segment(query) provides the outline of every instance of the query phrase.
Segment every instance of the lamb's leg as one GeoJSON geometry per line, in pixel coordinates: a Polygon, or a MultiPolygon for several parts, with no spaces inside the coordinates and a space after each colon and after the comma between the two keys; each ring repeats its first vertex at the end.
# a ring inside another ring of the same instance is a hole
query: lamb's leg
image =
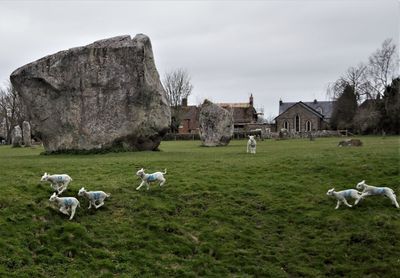
{"type": "Polygon", "coordinates": [[[102,202],[98,205],[96,206],[95,204],[96,209],[97,209],[102,206],[104,205],[104,201],[100,201],[102,202]]]}
{"type": "Polygon", "coordinates": [[[366,193],[362,193],[360,197],[361,198],[362,198],[366,197],[370,195],[368,192],[364,192],[366,193]]]}
{"type": "Polygon", "coordinates": [[[59,195],[61,194],[65,191],[66,187],[65,189],[64,185],[61,185],[58,190],[59,190],[58,196],[59,195]]]}
{"type": "Polygon", "coordinates": [[[147,190],[149,190],[150,189],[149,184],[147,181],[146,184],[147,190]]]}
{"type": "Polygon", "coordinates": [[[71,209],[71,215],[69,219],[70,220],[72,220],[75,214],[76,208],[78,206],[74,205],[76,206],[72,206],[71,209]]]}
{"type": "Polygon", "coordinates": [[[166,180],[163,176],[161,179],[160,177],[161,183],[158,185],[163,186],[165,184],[166,180]]]}
{"type": "Polygon", "coordinates": [[[388,196],[394,206],[395,205],[398,209],[399,207],[399,205],[396,199],[396,196],[393,194],[392,194],[388,195],[388,196]]]}
{"type": "Polygon", "coordinates": [[[145,184],[145,183],[143,180],[140,185],[135,189],[138,190],[145,184]]]}
{"type": "Polygon", "coordinates": [[[343,203],[349,207],[352,207],[352,205],[348,204],[348,203],[346,199],[343,199],[343,203]]]}
{"type": "Polygon", "coordinates": [[[339,200],[338,199],[337,204],[335,208],[336,209],[338,209],[340,205],[341,201],[339,200]]]}
{"type": "Polygon", "coordinates": [[[64,214],[69,215],[69,213],[65,207],[62,207],[58,210],[64,214]]]}
{"type": "Polygon", "coordinates": [[[92,205],[92,201],[90,199],[89,201],[89,205],[88,209],[90,209],[92,205]]]}
{"type": "Polygon", "coordinates": [[[357,194],[356,200],[354,204],[355,205],[357,205],[361,200],[362,199],[360,195],[359,197],[357,194]]]}

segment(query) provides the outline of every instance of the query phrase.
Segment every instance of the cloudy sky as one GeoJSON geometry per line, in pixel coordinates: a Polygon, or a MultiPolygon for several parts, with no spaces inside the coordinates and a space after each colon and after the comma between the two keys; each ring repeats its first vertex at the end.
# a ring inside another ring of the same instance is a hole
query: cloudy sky
{"type": "Polygon", "coordinates": [[[194,87],[188,103],[199,104],[205,97],[217,102],[246,102],[252,92],[256,107],[264,109],[265,117],[278,116],[278,101],[298,101],[327,100],[326,90],[328,83],[336,80],[347,68],[367,60],[369,55],[378,48],[386,38],[393,38],[397,45],[399,41],[400,11],[399,1],[393,0],[279,1],[88,1],[0,1],[0,83],[7,81],[11,72],[21,66],[47,55],[73,47],[85,45],[97,40],[120,35],[143,33],[149,36],[152,42],[156,65],[161,77],[168,71],[183,67],[190,73],[194,87]]]}

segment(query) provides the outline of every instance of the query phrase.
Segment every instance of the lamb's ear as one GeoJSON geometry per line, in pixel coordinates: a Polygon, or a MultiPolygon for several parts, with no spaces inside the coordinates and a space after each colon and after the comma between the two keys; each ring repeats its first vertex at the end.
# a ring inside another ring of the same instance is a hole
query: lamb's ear
{"type": "Polygon", "coordinates": [[[365,181],[364,179],[363,181],[360,182],[364,184],[365,182],[365,181]]]}

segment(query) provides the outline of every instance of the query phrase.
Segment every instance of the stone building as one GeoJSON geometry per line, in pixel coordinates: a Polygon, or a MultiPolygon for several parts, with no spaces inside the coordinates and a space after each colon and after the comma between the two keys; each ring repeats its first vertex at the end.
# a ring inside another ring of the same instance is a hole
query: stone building
{"type": "Polygon", "coordinates": [[[275,119],[277,131],[281,130],[283,128],[287,129],[290,132],[305,132],[323,130],[329,129],[329,124],[333,109],[334,101],[319,101],[315,100],[312,102],[285,102],[279,101],[279,115],[275,119]]]}

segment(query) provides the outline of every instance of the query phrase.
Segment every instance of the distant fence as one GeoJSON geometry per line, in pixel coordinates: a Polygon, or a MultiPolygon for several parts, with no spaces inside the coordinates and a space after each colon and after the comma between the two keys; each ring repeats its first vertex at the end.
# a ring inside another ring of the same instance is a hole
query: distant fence
{"type": "MultiPolygon", "coordinates": [[[[255,130],[251,131],[235,131],[232,139],[246,139],[250,135],[256,136],[256,138],[261,140],[268,139],[294,139],[307,138],[330,137],[352,136],[353,134],[345,130],[325,130],[309,132],[288,132],[284,135],[279,136],[279,132],[268,132],[264,133],[260,130],[255,130]]],[[[198,133],[187,133],[183,134],[167,133],[162,140],[165,141],[193,140],[200,140],[200,137],[198,133]]]]}
{"type": "Polygon", "coordinates": [[[293,139],[308,138],[313,139],[311,138],[326,137],[339,137],[346,136],[350,136],[354,135],[346,130],[319,130],[321,131],[303,132],[299,132],[287,131],[286,133],[278,132],[273,132],[271,133],[271,137],[275,139],[293,139]]]}
{"type": "Polygon", "coordinates": [[[165,141],[169,141],[186,140],[200,140],[200,138],[199,134],[195,133],[187,133],[183,134],[171,133],[167,133],[163,138],[162,140],[165,141]]]}

